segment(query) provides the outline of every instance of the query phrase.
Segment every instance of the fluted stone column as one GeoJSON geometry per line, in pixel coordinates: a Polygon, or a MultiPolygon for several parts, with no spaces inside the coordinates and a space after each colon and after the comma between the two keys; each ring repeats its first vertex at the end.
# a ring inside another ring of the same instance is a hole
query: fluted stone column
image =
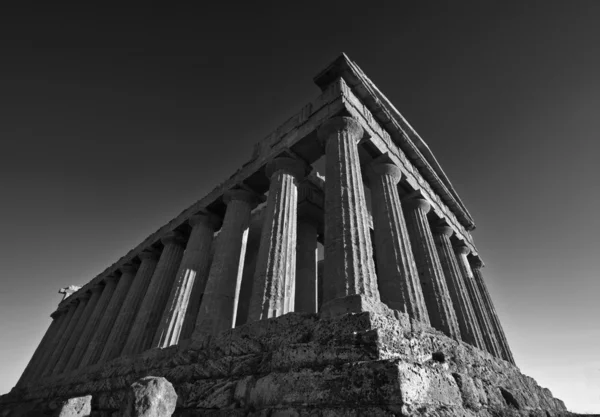
{"type": "Polygon", "coordinates": [[[457,245],[454,248],[458,263],[465,280],[466,287],[470,297],[471,303],[479,325],[480,330],[488,352],[497,357],[501,358],[501,352],[496,339],[492,325],[486,312],[486,309],[482,297],[476,284],[467,257],[470,251],[469,248],[463,245],[457,245]]]}
{"type": "Polygon", "coordinates": [[[59,309],[51,314],[52,321],[24,371],[16,385],[16,387],[20,387],[30,381],[31,373],[32,375],[40,364],[41,358],[48,349],[48,346],[52,341],[58,331],[65,316],[65,309],[59,309]]]}
{"type": "Polygon", "coordinates": [[[98,363],[103,363],[112,359],[120,356],[124,345],[130,332],[136,314],[142,301],[154,272],[158,261],[158,252],[151,250],[141,252],[138,256],[141,260],[141,264],[137,272],[120,310],[106,343],[98,363]]]}
{"type": "Polygon", "coordinates": [[[101,295],[101,291],[93,289],[88,295],[89,300],[87,302],[85,309],[76,326],[73,333],[63,351],[57,365],[52,374],[61,374],[65,369],[70,360],[73,356],[74,350],[89,323],[89,320],[101,295]]]}
{"type": "Polygon", "coordinates": [[[200,306],[193,337],[202,338],[208,335],[215,335],[222,331],[232,328],[236,318],[238,300],[243,268],[251,210],[261,201],[261,197],[251,192],[243,190],[230,190],[224,194],[223,198],[227,206],[222,228],[216,241],[215,252],[202,301],[200,306]]]}
{"type": "Polygon", "coordinates": [[[492,300],[484,280],[481,269],[483,267],[483,263],[480,258],[470,257],[469,260],[472,271],[474,276],[474,280],[479,290],[486,308],[487,313],[493,327],[495,336],[502,354],[502,358],[514,364],[515,362],[504,332],[492,300]]]}
{"type": "Polygon", "coordinates": [[[210,265],[210,251],[215,231],[220,227],[221,221],[217,216],[207,213],[202,213],[191,217],[189,221],[192,230],[167,303],[157,332],[152,345],[158,347],[166,347],[177,344],[183,331],[186,318],[191,315],[196,317],[206,284],[210,265]]]}
{"type": "Polygon", "coordinates": [[[104,286],[102,290],[99,298],[76,345],[72,355],[67,365],[69,370],[80,368],[80,362],[85,353],[90,346],[90,342],[93,336],[96,332],[101,319],[105,312],[117,285],[117,277],[114,275],[109,275],[103,279],[104,286]]]}
{"type": "Polygon", "coordinates": [[[41,377],[46,369],[52,356],[56,351],[57,347],[65,334],[67,328],[75,312],[77,305],[77,301],[70,301],[64,308],[65,312],[59,328],[49,344],[43,355],[40,359],[39,365],[32,374],[30,379],[28,380],[33,381],[41,377]]]}
{"type": "Polygon", "coordinates": [[[374,265],[367,210],[357,146],[363,135],[363,129],[357,120],[347,117],[335,117],[326,121],[318,131],[319,138],[323,141],[326,154],[325,210],[325,235],[324,254],[325,260],[323,309],[334,304],[333,300],[353,295],[361,295],[373,300],[380,301],[374,265]]]}
{"type": "Polygon", "coordinates": [[[485,344],[480,331],[477,319],[472,307],[468,291],[449,237],[453,234],[453,229],[447,225],[439,225],[433,229],[433,233],[439,256],[456,315],[460,330],[462,340],[478,348],[485,350],[485,344]]]}
{"type": "Polygon", "coordinates": [[[426,200],[419,198],[412,198],[405,201],[404,205],[407,224],[412,247],[431,324],[435,328],[455,339],[460,340],[460,331],[444,275],[427,218],[427,213],[430,209],[430,205],[426,200]]]}
{"type": "Polygon", "coordinates": [[[72,359],[67,366],[66,371],[79,367],[84,368],[97,362],[101,354],[113,326],[117,318],[125,298],[135,276],[137,269],[131,265],[125,265],[120,268],[121,274],[113,294],[109,301],[107,306],[100,319],[97,329],[94,333],[82,357],[73,356],[72,359]]]}
{"type": "Polygon", "coordinates": [[[152,347],[152,343],[165,307],[183,255],[185,242],[180,233],[172,232],[160,240],[165,245],[143,300],[138,311],[126,343],[123,349],[122,355],[130,355],[140,353],[152,347]]]}
{"type": "Polygon", "coordinates": [[[297,216],[297,181],[306,174],[306,165],[300,161],[289,158],[276,158],[267,165],[267,174],[270,178],[270,186],[264,218],[249,310],[248,321],[255,321],[279,316],[294,309],[293,295],[295,287],[296,258],[297,216]]]}
{"type": "Polygon", "coordinates": [[[374,227],[374,235],[378,276],[378,283],[381,299],[385,303],[391,308],[405,312],[412,318],[421,322],[429,324],[429,317],[416,266],[397,188],[402,174],[398,167],[389,163],[376,162],[368,167],[367,172],[370,182],[372,211],[374,227]]]}
{"type": "Polygon", "coordinates": [[[297,230],[296,269],[295,307],[294,311],[299,312],[314,313],[318,313],[318,275],[317,271],[318,253],[318,220],[314,218],[315,213],[299,213],[297,230]]]}
{"type": "Polygon", "coordinates": [[[253,287],[254,275],[256,268],[263,222],[266,206],[252,212],[249,228],[243,267],[242,280],[240,287],[236,317],[236,321],[234,327],[240,326],[248,322],[248,316],[253,287]]]}
{"type": "Polygon", "coordinates": [[[65,331],[61,336],[55,350],[48,361],[47,365],[42,374],[42,377],[47,377],[52,374],[65,347],[73,334],[79,320],[84,311],[89,299],[89,294],[84,294],[78,297],[74,313],[65,331]]]}

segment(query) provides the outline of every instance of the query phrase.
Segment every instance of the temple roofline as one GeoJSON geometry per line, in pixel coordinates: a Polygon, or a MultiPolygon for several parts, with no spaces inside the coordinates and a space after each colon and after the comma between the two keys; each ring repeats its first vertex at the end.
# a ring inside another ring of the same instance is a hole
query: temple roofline
{"type": "MultiPolygon", "coordinates": [[[[389,131],[396,130],[400,137],[399,146],[414,160],[416,165],[424,170],[423,174],[431,180],[431,184],[453,210],[466,229],[470,231],[475,229],[475,222],[426,143],[387,98],[353,61],[344,53],[339,56],[332,63],[314,77],[315,84],[323,91],[336,79],[342,77],[377,119],[379,123],[389,131]]],[[[398,134],[391,137],[397,138],[398,134]]]]}

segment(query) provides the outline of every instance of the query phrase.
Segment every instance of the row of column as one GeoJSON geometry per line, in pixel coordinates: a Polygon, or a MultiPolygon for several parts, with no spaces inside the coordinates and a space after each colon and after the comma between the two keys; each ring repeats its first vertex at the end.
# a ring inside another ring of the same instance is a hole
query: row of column
{"type": "MultiPolygon", "coordinates": [[[[430,324],[451,337],[461,339],[512,362],[512,357],[477,262],[467,258],[468,248],[453,245],[450,238],[453,230],[446,225],[430,226],[427,216],[430,205],[418,197],[401,202],[397,187],[402,173],[397,167],[384,161],[376,161],[365,170],[371,189],[377,269],[376,273],[358,147],[363,132],[359,123],[349,117],[337,117],[327,121],[318,132],[326,152],[326,172],[324,214],[325,236],[325,262],[322,288],[323,308],[347,296],[360,295],[405,312],[413,319],[430,324]]],[[[249,190],[235,189],[225,193],[226,212],[222,220],[209,213],[201,213],[190,218],[191,233],[187,242],[180,233],[173,232],[162,238],[163,252],[150,249],[139,255],[141,264],[122,266],[120,275],[106,277],[102,284],[79,296],[54,315],[52,323],[18,384],[71,372],[124,355],[136,354],[150,348],[170,346],[190,337],[206,338],[233,327],[236,322],[251,211],[265,198],[249,190]],[[214,235],[220,226],[220,233],[213,245],[214,235]]],[[[299,183],[309,170],[304,163],[292,158],[277,158],[266,165],[270,183],[247,314],[248,321],[261,320],[294,311],[316,312],[318,292],[316,257],[317,219],[313,209],[298,209],[299,183]]]]}

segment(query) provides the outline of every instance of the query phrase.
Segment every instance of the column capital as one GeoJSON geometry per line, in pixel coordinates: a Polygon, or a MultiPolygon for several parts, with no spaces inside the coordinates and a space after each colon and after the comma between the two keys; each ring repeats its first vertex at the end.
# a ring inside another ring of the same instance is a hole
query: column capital
{"type": "Polygon", "coordinates": [[[142,251],[137,255],[141,260],[150,259],[158,259],[160,252],[152,248],[147,248],[142,251]]]}
{"type": "Polygon", "coordinates": [[[450,226],[446,224],[440,224],[432,227],[432,229],[435,234],[448,236],[449,237],[454,233],[454,229],[450,226]]]}
{"type": "Polygon", "coordinates": [[[116,274],[114,273],[111,274],[107,276],[103,277],[102,281],[106,284],[105,285],[111,282],[116,282],[118,278],[116,274]]]}
{"type": "Polygon", "coordinates": [[[266,168],[266,172],[269,177],[272,177],[275,173],[279,171],[283,171],[290,174],[296,178],[296,180],[300,180],[308,174],[309,170],[309,166],[304,162],[298,159],[287,157],[277,157],[267,163],[266,168]]]}
{"type": "Polygon", "coordinates": [[[474,270],[478,270],[485,266],[484,265],[484,264],[480,257],[477,255],[473,255],[475,256],[471,256],[468,258],[471,268],[474,270]]]}
{"type": "Polygon", "coordinates": [[[160,240],[165,246],[172,243],[180,245],[184,245],[185,243],[185,239],[182,233],[181,233],[177,231],[170,231],[165,234],[160,240]]]}
{"type": "Polygon", "coordinates": [[[411,208],[417,208],[421,209],[424,213],[428,213],[431,208],[431,204],[426,200],[422,198],[418,197],[414,197],[416,198],[411,198],[401,201],[406,205],[411,208]]]}
{"type": "Polygon", "coordinates": [[[80,302],[83,301],[91,299],[92,293],[91,291],[87,291],[82,294],[83,295],[78,296],[78,298],[80,302]]]}
{"type": "Polygon", "coordinates": [[[63,308],[59,308],[50,314],[50,316],[52,319],[56,319],[60,316],[64,314],[66,311],[67,310],[63,308]]]}
{"type": "Polygon", "coordinates": [[[398,183],[401,179],[403,174],[399,167],[392,163],[375,161],[365,166],[365,173],[369,179],[376,177],[385,175],[391,177],[398,183]]]}
{"type": "Polygon", "coordinates": [[[343,116],[341,117],[334,117],[329,119],[322,124],[318,130],[317,134],[319,139],[324,143],[333,135],[346,131],[356,144],[362,138],[364,130],[359,122],[355,118],[343,116]]]}
{"type": "Polygon", "coordinates": [[[90,290],[92,293],[101,291],[104,287],[105,286],[100,283],[96,283],[96,284],[92,286],[90,290]]]}
{"type": "Polygon", "coordinates": [[[233,189],[226,191],[223,195],[223,200],[227,205],[232,201],[243,201],[249,204],[254,208],[259,204],[265,201],[265,196],[249,191],[241,189],[233,189]]]}
{"type": "Polygon", "coordinates": [[[138,268],[132,264],[126,264],[119,267],[119,269],[123,275],[128,273],[131,274],[135,274],[138,268]]]}
{"type": "Polygon", "coordinates": [[[467,255],[470,253],[470,249],[462,242],[458,242],[453,245],[456,252],[461,255],[467,255]]]}
{"type": "Polygon", "coordinates": [[[195,227],[198,225],[204,225],[213,230],[216,230],[220,228],[222,223],[222,219],[218,216],[212,213],[206,212],[201,212],[192,216],[188,219],[188,223],[189,223],[191,227],[195,227]]]}

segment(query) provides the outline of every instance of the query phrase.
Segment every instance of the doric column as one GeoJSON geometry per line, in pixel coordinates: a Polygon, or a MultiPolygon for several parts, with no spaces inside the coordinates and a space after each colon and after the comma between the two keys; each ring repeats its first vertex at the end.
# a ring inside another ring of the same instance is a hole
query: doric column
{"type": "Polygon", "coordinates": [[[325,259],[324,286],[324,305],[332,300],[352,295],[361,295],[379,301],[379,295],[374,265],[366,203],[357,146],[363,135],[363,130],[359,122],[349,117],[335,117],[326,121],[318,131],[319,138],[324,142],[326,157],[326,170],[324,215],[325,219],[325,234],[324,255],[325,259]]]}
{"type": "Polygon", "coordinates": [[[185,242],[180,233],[172,232],[161,239],[164,247],[148,288],[138,311],[126,343],[123,349],[122,355],[131,355],[140,353],[152,347],[152,343],[174,281],[183,255],[185,242]]]}
{"type": "Polygon", "coordinates": [[[486,308],[487,313],[493,327],[495,336],[502,354],[502,358],[514,364],[515,362],[500,321],[483,277],[481,269],[483,267],[483,263],[479,257],[470,257],[469,260],[472,271],[474,276],[474,280],[479,290],[486,308]]]}
{"type": "Polygon", "coordinates": [[[117,317],[106,343],[98,363],[103,363],[119,356],[120,356],[132,326],[136,314],[147,289],[157,264],[158,258],[158,252],[151,250],[141,252],[138,256],[141,260],[141,264],[137,272],[117,317]]]}
{"type": "Polygon", "coordinates": [[[134,278],[137,269],[131,265],[120,266],[121,274],[113,294],[109,301],[107,306],[100,319],[97,329],[94,333],[87,347],[84,354],[73,355],[72,359],[67,366],[66,371],[79,367],[84,368],[97,362],[101,354],[111,330],[117,318],[125,298],[134,278]]]}
{"type": "Polygon", "coordinates": [[[202,213],[191,217],[189,220],[192,230],[166,306],[152,345],[156,347],[166,347],[177,344],[183,331],[186,318],[191,315],[196,317],[206,284],[210,263],[210,251],[215,231],[220,227],[221,221],[217,216],[207,213],[202,213]]]}
{"type": "Polygon", "coordinates": [[[454,308],[459,326],[462,340],[474,346],[485,350],[485,343],[482,337],[479,327],[461,271],[449,237],[453,234],[453,229],[447,225],[440,225],[434,228],[433,233],[439,256],[446,280],[447,285],[454,308]]]}
{"type": "Polygon", "coordinates": [[[455,339],[460,340],[460,332],[451,300],[428,221],[427,214],[430,209],[430,205],[426,200],[419,198],[410,198],[404,203],[407,226],[424,296],[431,324],[435,328],[455,339]]]}
{"type": "Polygon", "coordinates": [[[371,199],[374,228],[374,236],[377,267],[378,285],[382,302],[386,303],[391,308],[405,312],[412,318],[421,322],[429,324],[429,318],[416,266],[397,188],[402,174],[398,167],[389,163],[376,162],[368,167],[367,172],[371,190],[371,199]]]}
{"type": "Polygon", "coordinates": [[[87,294],[89,301],[88,300],[84,311],[74,329],[73,333],[64,348],[60,358],[52,373],[57,375],[62,373],[72,357],[73,357],[75,347],[81,339],[82,335],[89,324],[89,319],[93,312],[100,297],[101,291],[94,289],[89,293],[87,294]]]}
{"type": "Polygon", "coordinates": [[[93,336],[96,332],[102,316],[104,315],[108,305],[117,285],[117,277],[114,275],[109,275],[103,279],[104,286],[102,290],[99,298],[79,339],[67,366],[70,370],[77,369],[80,365],[81,360],[90,345],[90,342],[93,336]]]}
{"type": "Polygon", "coordinates": [[[77,298],[77,305],[75,308],[74,313],[65,331],[61,336],[55,350],[52,354],[41,376],[46,377],[50,376],[53,372],[64,349],[73,333],[76,326],[80,318],[84,311],[89,299],[89,294],[85,293],[77,298]]]}
{"type": "Polygon", "coordinates": [[[227,207],[222,227],[219,236],[216,241],[215,252],[205,290],[197,318],[193,337],[202,337],[206,335],[215,335],[222,331],[232,328],[235,323],[239,293],[243,269],[251,210],[261,201],[261,197],[251,192],[243,190],[230,190],[224,194],[224,201],[227,207]]]}
{"type": "Polygon", "coordinates": [[[314,218],[316,213],[299,213],[297,230],[296,265],[295,312],[318,313],[318,275],[317,271],[318,253],[318,220],[314,218]]]}
{"type": "Polygon", "coordinates": [[[236,321],[234,327],[240,326],[248,322],[248,317],[250,302],[252,294],[254,275],[256,268],[262,228],[266,206],[252,212],[249,228],[243,267],[242,280],[240,287],[236,317],[236,321]]]}
{"type": "Polygon", "coordinates": [[[56,351],[57,347],[62,339],[77,307],[77,301],[71,300],[64,308],[64,312],[59,329],[57,331],[40,359],[39,365],[31,375],[30,381],[34,381],[42,377],[44,372],[45,371],[52,356],[56,351]]]}
{"type": "Polygon", "coordinates": [[[52,341],[58,331],[65,316],[65,309],[59,309],[51,314],[52,321],[45,334],[35,351],[27,366],[16,385],[18,388],[30,381],[30,378],[40,364],[41,358],[48,349],[48,346],[52,341]]]}
{"type": "Polygon", "coordinates": [[[470,251],[468,247],[459,244],[454,248],[458,263],[465,281],[466,287],[469,294],[471,303],[479,325],[480,330],[488,352],[497,357],[501,357],[501,352],[499,348],[498,343],[495,337],[492,325],[486,312],[486,309],[481,295],[474,280],[474,277],[467,258],[470,251]]]}
{"type": "Polygon", "coordinates": [[[279,316],[293,309],[293,296],[295,285],[296,263],[297,211],[297,180],[306,174],[306,164],[291,158],[276,158],[268,164],[266,171],[270,179],[270,186],[264,218],[258,255],[249,310],[248,321],[254,321],[279,316]]]}

